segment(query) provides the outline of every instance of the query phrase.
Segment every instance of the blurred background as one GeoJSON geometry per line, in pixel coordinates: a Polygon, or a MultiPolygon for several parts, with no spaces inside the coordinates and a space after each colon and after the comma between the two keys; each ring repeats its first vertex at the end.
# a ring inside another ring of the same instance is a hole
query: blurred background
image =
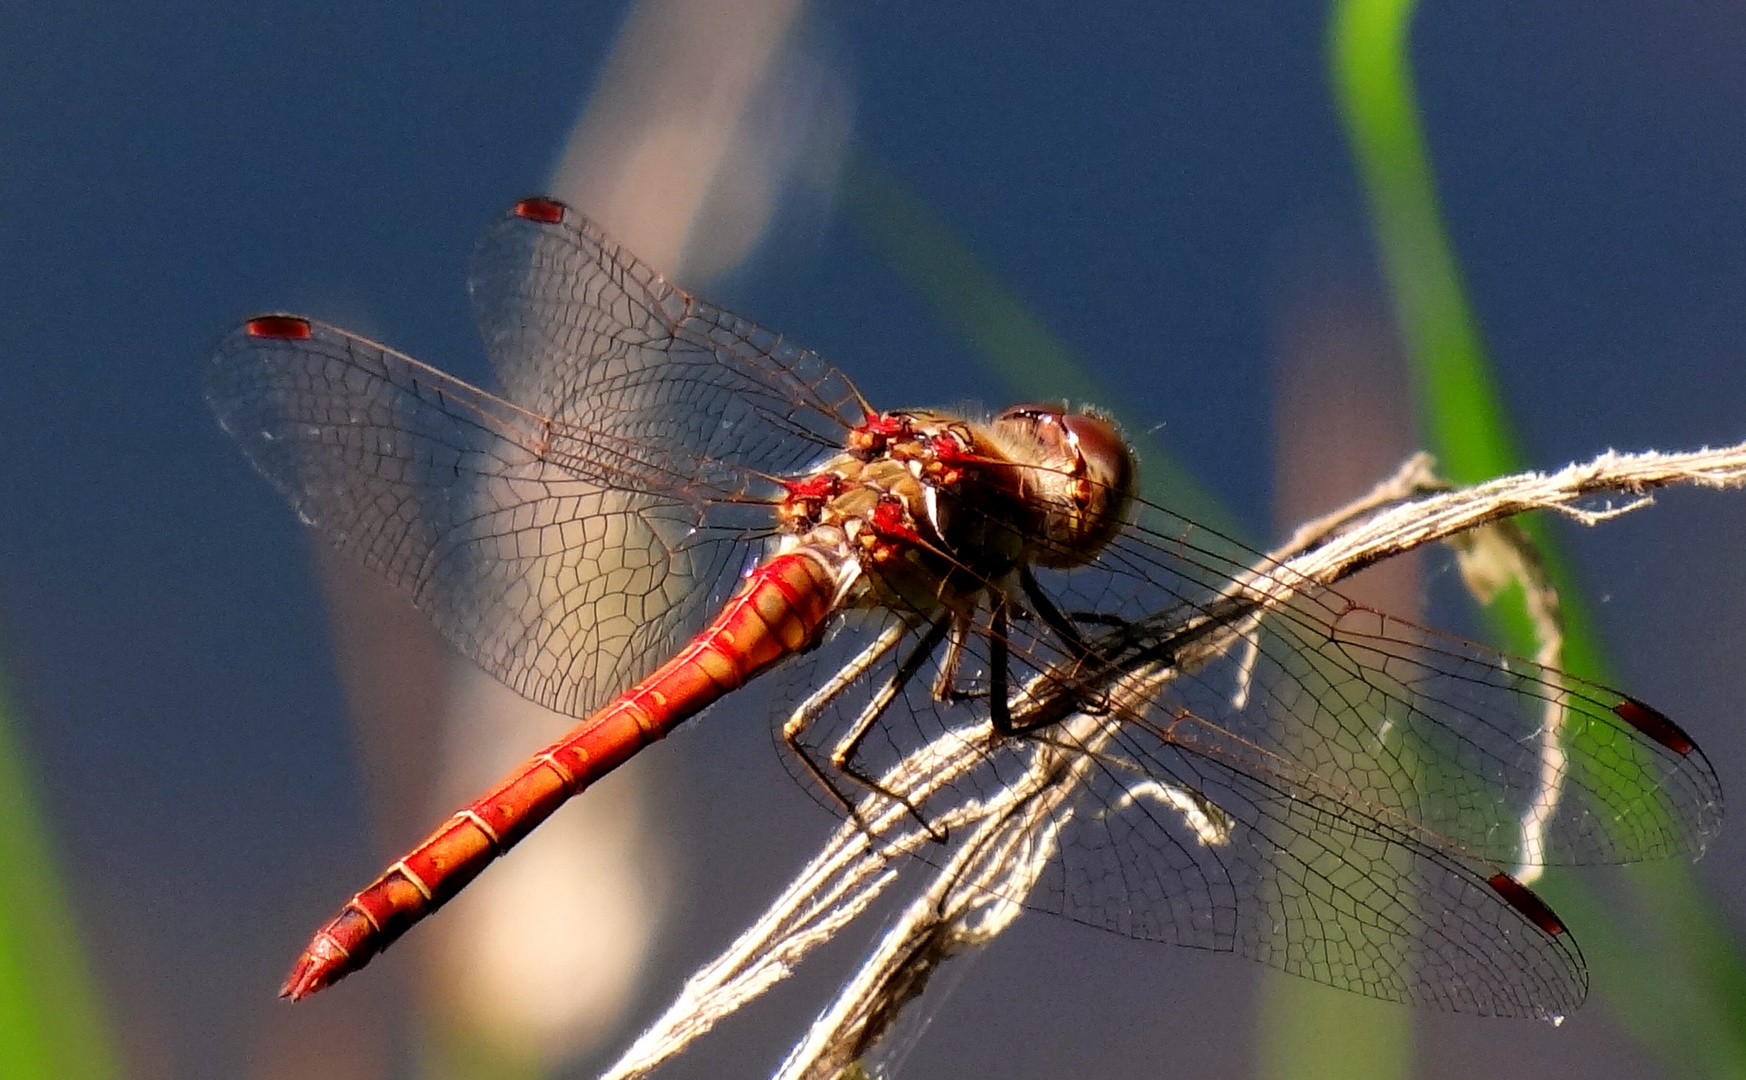
{"type": "MultiPolygon", "coordinates": [[[[831,357],[877,406],[1004,402],[1045,389],[1108,403],[1190,475],[1253,543],[1358,492],[1427,440],[1391,278],[1328,58],[1331,9],[1321,4],[858,4],[786,0],[417,6],[352,3],[11,3],[0,19],[0,654],[5,710],[0,773],[0,1047],[2,1076],[356,1079],[592,1076],[772,897],[834,822],[788,779],[771,741],[772,689],[748,689],[580,799],[446,912],[358,976],[296,1008],[272,995],[307,935],[400,850],[565,723],[518,702],[450,654],[396,595],[326,557],[218,430],[200,399],[200,367],[220,336],[248,314],[285,308],[343,324],[474,381],[489,378],[463,290],[471,237],[517,196],[547,191],[576,203],[676,280],[831,357]]],[[[1411,21],[1411,77],[1448,239],[1525,466],[1550,468],[1603,451],[1733,443],[1746,429],[1746,13],[1712,0],[1580,4],[1426,3],[1411,21]]],[[[1599,908],[1654,929],[1632,956],[1709,955],[1698,977],[1610,962],[1611,922],[1571,919],[1597,970],[1597,994],[1562,1027],[1417,1013],[1332,1000],[1234,958],[1139,944],[1044,917],[1027,918],[975,961],[907,1059],[903,1076],[1314,1076],[1316,1033],[1361,1046],[1363,1060],[1325,1075],[1632,1077],[1742,1074],[1742,989],[1731,930],[1746,914],[1746,829],[1733,826],[1695,869],[1709,896],[1598,873],[1599,908]],[[1655,1019],[1661,996],[1678,1005],[1684,1027],[1655,1019]]],[[[1614,680],[1677,718],[1708,752],[1729,792],[1745,792],[1746,496],[1683,492],[1599,530],[1556,529],[1614,680]]],[[[768,1074],[877,930],[864,924],[670,1066],[665,1076],[768,1074]]]]}

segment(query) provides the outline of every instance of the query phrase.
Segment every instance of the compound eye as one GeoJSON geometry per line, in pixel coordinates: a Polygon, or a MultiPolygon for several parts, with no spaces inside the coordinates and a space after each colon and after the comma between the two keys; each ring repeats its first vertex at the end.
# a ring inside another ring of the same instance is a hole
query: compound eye
{"type": "Polygon", "coordinates": [[[1060,413],[1059,422],[1072,439],[1086,465],[1089,479],[1107,489],[1116,499],[1124,501],[1131,496],[1135,470],[1131,449],[1113,422],[1100,416],[1086,413],[1060,413]]]}

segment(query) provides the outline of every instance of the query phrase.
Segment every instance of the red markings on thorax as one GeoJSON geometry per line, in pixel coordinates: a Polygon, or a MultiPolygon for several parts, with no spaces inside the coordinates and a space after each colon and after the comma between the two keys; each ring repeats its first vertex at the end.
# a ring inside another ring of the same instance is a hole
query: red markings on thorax
{"type": "Polygon", "coordinates": [[[887,495],[881,497],[866,520],[868,527],[862,542],[875,562],[884,562],[899,556],[904,548],[924,544],[923,538],[915,527],[910,510],[901,498],[887,495]]]}
{"type": "Polygon", "coordinates": [[[817,524],[823,515],[827,503],[841,495],[844,489],[844,479],[835,473],[827,472],[784,483],[787,494],[777,507],[777,518],[794,532],[802,532],[817,524]]]}
{"type": "Polygon", "coordinates": [[[849,433],[844,445],[851,452],[865,461],[885,452],[890,443],[910,438],[912,434],[912,419],[905,415],[883,413],[869,418],[849,433]]]}

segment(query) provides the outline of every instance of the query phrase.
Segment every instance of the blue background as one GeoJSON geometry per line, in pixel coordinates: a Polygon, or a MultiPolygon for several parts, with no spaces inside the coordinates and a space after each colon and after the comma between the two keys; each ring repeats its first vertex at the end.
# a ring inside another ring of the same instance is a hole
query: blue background
{"type": "MultiPolygon", "coordinates": [[[[512,199],[542,187],[624,15],[619,5],[119,4],[9,4],[0,21],[0,648],[130,1072],[139,1077],[227,1077],[256,1067],[250,1036],[312,919],[377,869],[304,535],[218,431],[199,398],[199,367],[220,335],[246,314],[288,307],[348,324],[466,377],[484,377],[462,280],[472,235],[512,199]]],[[[1310,279],[1334,275],[1384,311],[1354,171],[1326,88],[1319,4],[1068,4],[825,5],[811,19],[854,93],[856,137],[905,182],[1226,501],[1257,537],[1270,535],[1271,388],[1284,300],[1310,279]]],[[[1746,432],[1746,17],[1732,4],[1664,2],[1426,4],[1414,34],[1422,105],[1452,236],[1532,463],[1548,468],[1604,450],[1723,444],[1746,432]]],[[[918,1048],[907,1075],[1122,1075],[1245,1076],[1250,964],[1129,943],[1033,917],[981,959],[918,1048]]],[[[1686,724],[1736,792],[1746,772],[1739,717],[1746,624],[1745,501],[1738,494],[1676,494],[1652,511],[1570,538],[1624,683],[1686,724]]],[[[819,230],[792,229],[706,294],[833,357],[878,405],[1000,402],[1005,391],[839,215],[819,230]]],[[[699,862],[643,1012],[751,915],[830,822],[783,783],[757,710],[724,709],[674,743],[673,809],[699,862]]],[[[1593,1008],[1558,1033],[1502,1022],[1439,1020],[1426,1073],[1459,1076],[1480,1057],[1489,1075],[1657,1076],[1654,1062],[1593,1008]]],[[[682,1076],[767,1071],[836,975],[810,975],[679,1064],[682,1076]]],[[[1730,834],[1701,868],[1739,918],[1746,849],[1730,834]]],[[[389,1054],[396,1075],[416,1075],[415,1055],[401,1044],[389,1054]]]]}

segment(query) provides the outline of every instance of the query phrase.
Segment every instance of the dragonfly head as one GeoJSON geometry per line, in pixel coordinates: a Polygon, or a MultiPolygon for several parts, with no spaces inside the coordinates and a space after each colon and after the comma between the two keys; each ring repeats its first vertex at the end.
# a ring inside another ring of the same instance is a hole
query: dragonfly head
{"type": "Polygon", "coordinates": [[[1032,466],[1026,470],[1026,492],[1041,514],[1041,537],[1030,556],[1043,566],[1069,567],[1089,562],[1122,529],[1135,493],[1136,467],[1131,448],[1112,419],[1093,411],[1071,411],[1063,405],[1025,404],[1004,409],[991,424],[994,431],[1016,461],[1032,466]]]}

